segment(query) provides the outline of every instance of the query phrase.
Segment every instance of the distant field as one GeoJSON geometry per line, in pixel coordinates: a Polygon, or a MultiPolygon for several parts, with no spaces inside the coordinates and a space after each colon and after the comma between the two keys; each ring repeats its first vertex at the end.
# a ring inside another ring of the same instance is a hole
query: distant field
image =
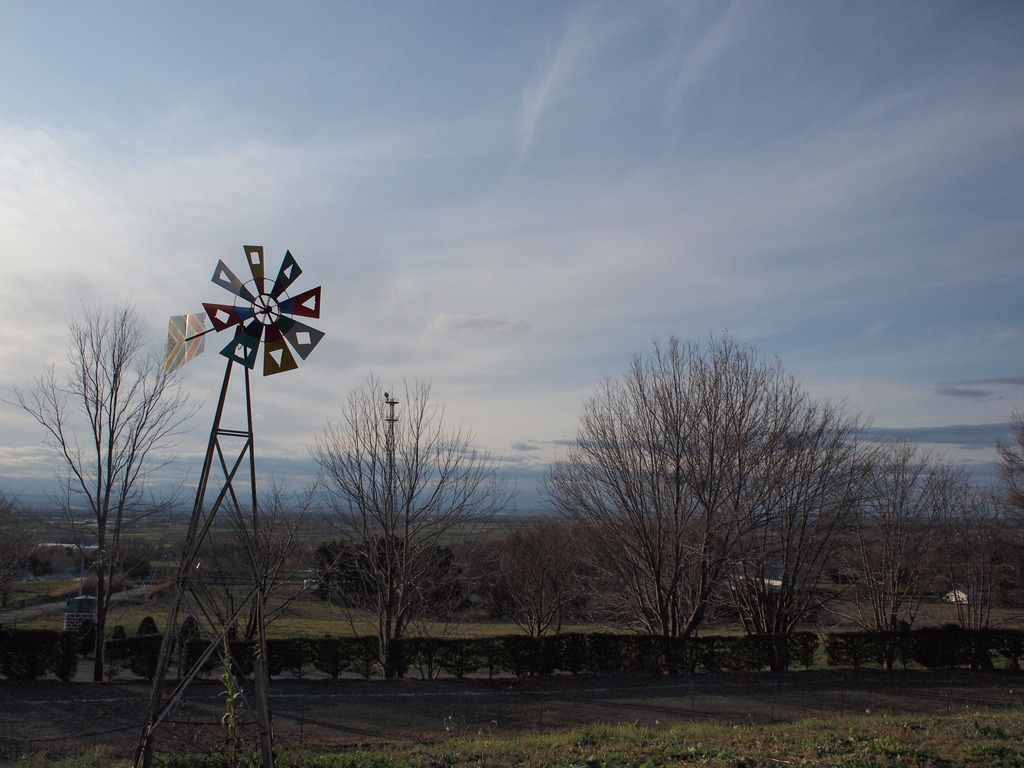
{"type": "MultiPolygon", "coordinates": [[[[272,637],[316,637],[330,634],[336,636],[375,634],[375,623],[369,615],[350,617],[349,613],[319,599],[307,591],[291,602],[284,611],[268,625],[268,634],[272,637]]],[[[419,622],[413,626],[411,634],[418,635],[475,637],[517,633],[522,631],[512,622],[473,617],[456,623],[419,622]]],[[[111,631],[115,625],[122,625],[131,635],[145,616],[152,616],[162,628],[166,619],[168,593],[164,591],[155,597],[128,604],[114,604],[107,624],[111,631]]],[[[24,597],[48,595],[56,601],[77,594],[78,580],[51,582],[31,582],[18,585],[24,597]]],[[[922,605],[915,626],[939,626],[957,621],[955,606],[936,600],[922,605]]],[[[1019,611],[998,609],[992,611],[991,626],[1018,628],[1024,627],[1024,615],[1019,611]]],[[[17,622],[18,627],[33,629],[58,628],[62,621],[59,613],[17,622]]],[[[808,627],[825,632],[848,630],[857,628],[851,621],[836,617],[821,627],[808,627]]],[[[704,627],[703,634],[729,634],[742,631],[738,626],[725,623],[704,627]]],[[[563,626],[563,632],[608,631],[608,626],[584,623],[563,626]]],[[[849,615],[850,610],[839,604],[838,613],[849,615]]],[[[19,601],[11,600],[11,607],[17,607],[19,601]]]]}
{"type": "Polygon", "coordinates": [[[45,581],[17,582],[12,585],[8,600],[8,609],[16,608],[27,602],[34,602],[47,599],[60,600],[78,593],[79,579],[45,581]]]}
{"type": "MultiPolygon", "coordinates": [[[[375,622],[369,614],[351,616],[346,612],[307,593],[292,601],[282,613],[270,622],[267,633],[271,637],[304,637],[370,635],[376,632],[375,622]]],[[[412,626],[412,635],[476,637],[518,633],[522,630],[512,622],[491,620],[471,620],[454,623],[418,622],[412,626]]],[[[108,627],[111,632],[116,625],[122,625],[129,634],[133,634],[145,616],[152,616],[161,628],[165,626],[169,594],[165,591],[155,597],[128,604],[113,604],[108,620],[108,627]]],[[[62,615],[58,613],[20,621],[15,626],[26,629],[52,629],[61,627],[62,615]]],[[[570,632],[594,631],[602,627],[590,624],[573,624],[563,626],[563,631],[570,632]]],[[[77,591],[77,580],[73,586],[77,591]]]]}

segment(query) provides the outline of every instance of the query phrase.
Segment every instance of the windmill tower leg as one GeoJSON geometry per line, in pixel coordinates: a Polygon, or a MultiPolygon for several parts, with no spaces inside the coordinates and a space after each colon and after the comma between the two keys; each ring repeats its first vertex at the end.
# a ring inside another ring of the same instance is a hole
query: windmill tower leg
{"type": "MultiPolygon", "coordinates": [[[[177,684],[169,694],[165,692],[171,659],[175,651],[175,632],[179,615],[186,604],[209,616],[217,614],[203,609],[203,602],[208,598],[196,589],[201,577],[197,576],[198,556],[203,543],[207,541],[216,515],[223,507],[238,526],[246,523],[234,483],[245,466],[250,492],[251,515],[248,525],[250,534],[255,534],[258,522],[255,462],[249,369],[244,369],[245,411],[246,429],[230,429],[223,426],[224,413],[234,361],[229,360],[225,372],[202,471],[173,588],[162,645],[153,683],[148,714],[135,754],[135,768],[151,768],[156,744],[156,735],[180,702],[188,686],[200,672],[203,666],[225,643],[231,628],[247,608],[251,609],[256,621],[256,646],[253,661],[254,698],[247,700],[253,712],[259,737],[263,768],[274,768],[268,673],[266,662],[265,585],[256,555],[251,546],[248,551],[252,577],[246,597],[222,627],[214,627],[208,637],[207,646],[189,670],[180,670],[177,684]],[[216,497],[208,510],[206,502],[211,476],[217,466],[225,478],[216,497]],[[233,450],[226,450],[226,443],[235,441],[233,450]]],[[[225,674],[235,674],[227,664],[225,674]]],[[[251,535],[244,537],[250,544],[254,540],[251,535]]]]}

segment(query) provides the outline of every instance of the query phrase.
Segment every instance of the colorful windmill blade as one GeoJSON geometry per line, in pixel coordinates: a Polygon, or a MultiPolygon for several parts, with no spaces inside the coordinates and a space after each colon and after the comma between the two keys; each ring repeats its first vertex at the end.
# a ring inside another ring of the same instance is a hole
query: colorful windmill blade
{"type": "Polygon", "coordinates": [[[298,368],[296,357],[305,360],[325,334],[296,320],[292,317],[320,318],[321,286],[314,288],[290,298],[286,291],[303,272],[290,252],[286,252],[276,278],[272,281],[267,278],[263,246],[243,246],[253,281],[244,284],[222,261],[218,262],[212,281],[235,295],[242,302],[235,305],[203,303],[215,331],[235,328],[233,340],[221,350],[221,354],[251,369],[255,368],[261,342],[263,346],[263,372],[264,376],[298,368]]]}
{"type": "Polygon", "coordinates": [[[165,370],[168,374],[185,364],[205,350],[206,316],[201,314],[187,314],[171,317],[169,321],[166,354],[165,370]]]}

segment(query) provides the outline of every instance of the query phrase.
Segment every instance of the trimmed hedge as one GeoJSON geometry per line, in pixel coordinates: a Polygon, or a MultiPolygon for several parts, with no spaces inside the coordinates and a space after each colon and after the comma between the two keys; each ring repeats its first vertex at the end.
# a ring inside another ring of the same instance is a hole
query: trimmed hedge
{"type": "Polygon", "coordinates": [[[126,666],[137,676],[149,680],[153,679],[157,666],[163,635],[155,634],[140,634],[135,636],[121,639],[109,639],[104,644],[103,654],[108,679],[114,677],[126,666]]]}
{"type": "MultiPolygon", "coordinates": [[[[783,636],[683,638],[601,633],[557,635],[539,638],[516,634],[485,638],[406,638],[391,643],[386,664],[381,661],[376,637],[279,638],[267,640],[268,672],[272,677],[287,673],[300,678],[313,668],[334,677],[350,671],[368,677],[382,667],[401,677],[413,669],[428,680],[443,674],[459,677],[475,673],[527,676],[547,675],[559,670],[576,674],[661,673],[691,673],[697,671],[783,669],[792,664],[810,665],[818,641],[810,632],[783,636]]],[[[141,678],[152,679],[159,657],[162,635],[146,634],[107,640],[104,652],[109,678],[127,669],[141,678]]],[[[58,672],[54,662],[43,662],[31,653],[19,662],[11,661],[2,669],[7,676],[39,676],[49,671],[70,676],[75,672],[58,672]]],[[[251,674],[255,642],[231,641],[231,654],[236,673],[244,677],[251,674]]],[[[182,669],[191,668],[207,648],[207,640],[188,639],[181,650],[182,669]]],[[[213,654],[204,664],[200,674],[214,674],[220,663],[218,654],[213,654]]],[[[42,651],[46,644],[33,639],[25,647],[42,651]]],[[[68,634],[77,652],[77,635],[70,633],[49,633],[55,635],[68,634]]]]}
{"type": "Polygon", "coordinates": [[[972,630],[953,625],[925,628],[902,632],[870,631],[835,633],[826,636],[824,645],[828,663],[832,667],[859,667],[873,665],[890,669],[897,664],[904,666],[914,663],[930,669],[965,667],[976,669],[994,668],[994,659],[1000,657],[1006,660],[1008,669],[1020,670],[1020,658],[1024,653],[1024,631],[1009,629],[988,629],[972,630]]]}
{"type": "Polygon", "coordinates": [[[522,635],[507,635],[488,638],[447,640],[424,638],[408,638],[392,642],[389,664],[396,673],[402,674],[415,667],[425,679],[433,678],[443,671],[458,677],[474,672],[509,673],[519,676],[545,675],[560,671],[576,674],[663,673],[692,673],[698,671],[754,671],[764,669],[783,670],[796,665],[807,667],[811,665],[818,647],[818,636],[807,631],[788,635],[691,638],[666,638],[658,636],[600,633],[555,635],[539,638],[522,635]]]}
{"type": "Polygon", "coordinates": [[[11,680],[29,681],[50,673],[64,681],[71,679],[77,670],[79,655],[79,635],[75,631],[0,629],[0,674],[11,680]]]}
{"type": "MultiPolygon", "coordinates": [[[[255,641],[235,640],[229,642],[229,648],[233,670],[238,677],[248,677],[252,673],[254,654],[256,645],[255,641]]],[[[209,645],[208,640],[195,638],[185,642],[181,665],[183,670],[191,669],[199,660],[209,645]]],[[[200,668],[200,676],[214,672],[222,667],[220,653],[214,651],[200,668]]],[[[268,663],[268,672],[272,668],[268,663]]]]}
{"type": "MultiPolygon", "coordinates": [[[[376,637],[275,638],[267,641],[267,670],[272,677],[287,673],[300,678],[313,669],[335,678],[353,672],[368,677],[383,668],[400,677],[413,669],[428,680],[444,674],[459,677],[471,674],[538,676],[560,671],[575,674],[646,674],[773,670],[812,666],[820,642],[814,633],[800,632],[783,635],[712,636],[680,638],[607,633],[561,634],[538,638],[517,634],[483,638],[407,638],[390,643],[388,659],[382,661],[376,637]]],[[[1008,668],[1018,670],[1024,651],[1024,631],[1007,629],[967,630],[954,626],[899,632],[851,632],[827,634],[823,642],[828,664],[833,667],[895,666],[913,664],[932,669],[956,667],[991,668],[996,660],[1004,659],[1008,668]]],[[[78,655],[78,633],[47,630],[0,630],[0,674],[10,679],[29,680],[48,674],[67,680],[74,676],[78,655]]],[[[152,679],[160,653],[161,635],[138,635],[106,641],[104,654],[111,677],[126,669],[140,677],[152,679]]],[[[251,675],[255,642],[233,640],[230,653],[238,675],[251,675]]],[[[180,650],[184,669],[193,666],[208,645],[205,640],[189,639],[180,650]]],[[[203,673],[215,672],[221,663],[215,653],[204,665],[203,673]]]]}
{"type": "MultiPolygon", "coordinates": [[[[335,638],[330,636],[309,640],[314,668],[335,678],[346,672],[357,672],[367,678],[371,676],[377,665],[379,656],[379,647],[377,638],[372,636],[335,638]]],[[[268,651],[276,641],[268,640],[268,651]]]]}

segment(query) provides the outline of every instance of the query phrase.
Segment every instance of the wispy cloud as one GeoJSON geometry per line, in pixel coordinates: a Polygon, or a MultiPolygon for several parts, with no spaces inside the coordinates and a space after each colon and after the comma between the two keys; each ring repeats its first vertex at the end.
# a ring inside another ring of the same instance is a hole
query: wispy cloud
{"type": "Polygon", "coordinates": [[[428,324],[427,330],[432,333],[462,333],[485,334],[493,333],[504,334],[525,332],[531,329],[530,324],[524,321],[505,317],[493,316],[477,316],[441,314],[432,319],[428,324]]]}
{"type": "Polygon", "coordinates": [[[527,452],[540,450],[539,446],[534,444],[523,442],[517,442],[510,447],[514,450],[527,452]]]}
{"type": "Polygon", "coordinates": [[[916,443],[952,445],[965,449],[992,449],[997,441],[1011,441],[1013,434],[1013,425],[1009,423],[992,424],[954,425],[936,427],[898,429],[875,427],[866,430],[867,436],[871,439],[882,441],[899,441],[903,440],[916,443]]]}
{"type": "Polygon", "coordinates": [[[967,387],[943,386],[936,388],[936,393],[944,396],[970,398],[981,398],[991,396],[991,391],[989,390],[967,387]]]}
{"type": "Polygon", "coordinates": [[[1011,388],[1017,388],[1024,387],[1024,377],[998,377],[994,378],[980,379],[959,382],[952,382],[940,385],[935,390],[937,394],[950,397],[974,399],[982,399],[995,397],[1000,398],[1006,397],[1006,389],[1011,388]]]}
{"type": "Polygon", "coordinates": [[[1006,385],[1024,387],[1024,377],[1017,377],[1011,376],[1009,377],[1000,377],[979,379],[962,382],[951,382],[951,384],[983,384],[1006,385]]]}
{"type": "Polygon", "coordinates": [[[539,72],[522,90],[517,123],[517,160],[522,161],[534,148],[543,118],[569,96],[571,86],[588,75],[599,56],[622,32],[624,25],[629,25],[629,17],[614,18],[597,10],[598,6],[585,4],[568,22],[553,53],[539,72]]]}
{"type": "MultiPolygon", "coordinates": [[[[703,36],[684,53],[678,67],[677,75],[669,92],[669,102],[674,108],[678,109],[691,89],[704,78],[709,67],[723,56],[734,43],[736,38],[754,19],[759,11],[761,3],[737,2],[727,3],[716,23],[704,32],[703,36]]],[[[721,4],[716,4],[716,10],[721,8],[721,4]]]]}

